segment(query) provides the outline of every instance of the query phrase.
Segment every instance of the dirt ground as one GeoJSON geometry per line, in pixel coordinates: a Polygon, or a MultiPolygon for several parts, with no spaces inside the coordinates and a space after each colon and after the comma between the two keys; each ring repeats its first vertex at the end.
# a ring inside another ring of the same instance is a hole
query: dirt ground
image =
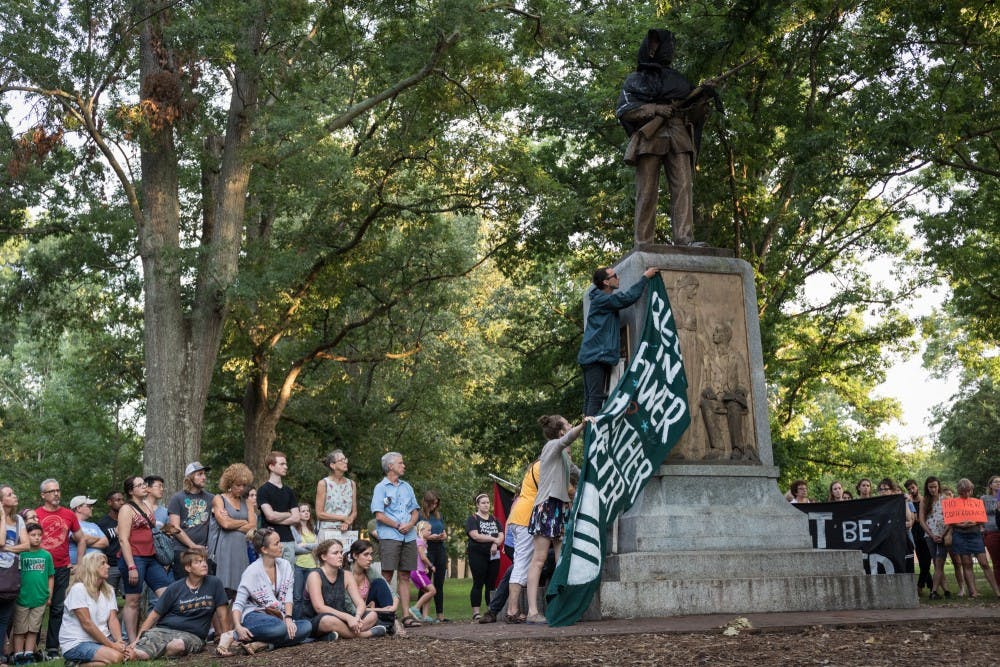
{"type": "Polygon", "coordinates": [[[598,634],[602,624],[592,624],[589,634],[573,636],[548,628],[496,625],[449,629],[449,638],[436,637],[439,626],[409,630],[408,637],[316,643],[254,655],[221,659],[203,655],[174,663],[188,667],[252,665],[258,667],[271,667],[309,664],[315,667],[358,664],[400,667],[422,665],[558,666],[619,664],[623,665],[831,665],[858,666],[942,664],[954,667],[995,666],[1000,655],[1000,620],[993,613],[974,618],[791,628],[742,629],[737,636],[724,636],[722,627],[700,632],[644,632],[640,634],[598,634]]]}

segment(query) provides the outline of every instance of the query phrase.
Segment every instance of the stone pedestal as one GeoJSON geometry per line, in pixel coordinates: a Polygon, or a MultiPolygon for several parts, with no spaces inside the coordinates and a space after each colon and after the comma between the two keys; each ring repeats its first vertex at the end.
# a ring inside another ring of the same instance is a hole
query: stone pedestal
{"type": "MultiPolygon", "coordinates": [[[[709,249],[705,254],[655,245],[633,252],[615,267],[624,289],[636,281],[647,266],[660,266],[677,324],[687,377],[692,424],[630,510],[620,517],[604,567],[601,589],[585,618],[659,616],[681,614],[736,613],[917,607],[918,601],[913,575],[866,575],[861,551],[813,550],[806,515],[789,505],[777,485],[778,470],[773,464],[753,270],[747,263],[709,249]]],[[[646,307],[644,298],[621,314],[629,355],[638,341],[646,307]]]]}

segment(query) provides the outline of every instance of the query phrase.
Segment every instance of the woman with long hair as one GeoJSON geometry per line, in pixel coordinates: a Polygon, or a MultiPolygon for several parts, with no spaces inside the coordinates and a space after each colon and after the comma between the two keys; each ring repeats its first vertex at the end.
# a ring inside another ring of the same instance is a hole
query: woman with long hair
{"type": "Polygon", "coordinates": [[[397,633],[401,636],[405,636],[405,631],[396,619],[396,611],[398,600],[379,570],[373,567],[373,544],[363,538],[352,543],[348,556],[350,571],[358,591],[366,606],[377,614],[379,621],[389,633],[397,633]]]}
{"type": "Polygon", "coordinates": [[[125,596],[125,605],[122,615],[128,637],[137,637],[140,599],[144,582],[158,597],[172,581],[165,568],[156,560],[152,529],[156,521],[145,508],[144,500],[148,494],[148,487],[142,476],[133,476],[126,479],[123,489],[128,502],[119,510],[117,528],[121,554],[119,564],[125,596]]]}
{"type": "MultiPolygon", "coordinates": [[[[25,521],[17,513],[18,499],[13,487],[3,483],[0,487],[0,570],[15,569],[19,567],[17,555],[29,549],[29,544],[25,521]]],[[[7,634],[7,630],[16,608],[16,592],[6,600],[0,600],[0,642],[7,634]]]]}
{"type": "Polygon", "coordinates": [[[232,610],[235,638],[244,641],[264,642],[280,647],[298,644],[308,639],[312,628],[308,621],[292,618],[294,577],[292,565],[282,557],[282,546],[280,537],[275,530],[266,527],[258,530],[253,534],[252,543],[260,558],[249,565],[242,575],[232,610]]]}
{"type": "Polygon", "coordinates": [[[215,576],[220,579],[230,599],[234,597],[243,572],[250,563],[247,547],[247,535],[257,527],[256,507],[243,497],[253,480],[253,472],[244,463],[235,463],[224,469],[219,481],[219,487],[222,493],[215,495],[212,502],[212,513],[214,520],[210,523],[209,540],[209,551],[216,564],[215,576]]]}
{"type": "Polygon", "coordinates": [[[357,491],[355,482],[346,477],[348,469],[348,459],[342,450],[334,449],[323,460],[323,465],[330,470],[329,475],[318,481],[316,489],[315,504],[315,515],[318,523],[317,528],[320,539],[342,539],[343,533],[349,530],[357,515],[357,491]]]}
{"type": "Polygon", "coordinates": [[[378,623],[378,614],[367,608],[364,598],[360,594],[355,577],[345,576],[343,544],[336,540],[324,540],[315,547],[313,554],[319,567],[309,573],[306,582],[306,595],[305,606],[306,616],[312,620],[313,637],[324,638],[332,632],[342,638],[369,637],[378,637],[387,635],[386,627],[378,623]]]}
{"type": "Polygon", "coordinates": [[[295,552],[296,556],[295,563],[298,567],[307,570],[315,569],[318,565],[313,553],[318,541],[317,535],[313,527],[310,504],[306,503],[298,504],[300,521],[291,528],[295,544],[295,552]]]}
{"type": "Polygon", "coordinates": [[[845,500],[843,486],[841,482],[835,480],[829,485],[827,502],[839,502],[845,500]]]}
{"type": "Polygon", "coordinates": [[[933,562],[934,566],[930,599],[939,599],[942,595],[947,598],[951,597],[950,592],[944,586],[944,566],[947,553],[947,549],[943,543],[945,529],[941,499],[941,487],[940,480],[933,475],[925,479],[923,498],[920,505],[918,516],[918,520],[925,533],[925,537],[933,562]]]}
{"type": "Polygon", "coordinates": [[[440,498],[437,492],[433,490],[429,490],[424,493],[421,504],[420,519],[428,522],[430,526],[430,533],[427,538],[427,555],[433,567],[432,580],[435,587],[434,603],[437,622],[450,622],[444,615],[444,582],[447,574],[448,562],[446,546],[448,535],[440,510],[440,498]]]}
{"type": "Polygon", "coordinates": [[[93,665],[118,664],[130,658],[131,652],[123,638],[121,625],[117,616],[117,602],[114,591],[107,582],[109,568],[105,554],[98,552],[84,554],[75,568],[65,600],[62,625],[59,634],[59,645],[65,661],[93,665]]]}

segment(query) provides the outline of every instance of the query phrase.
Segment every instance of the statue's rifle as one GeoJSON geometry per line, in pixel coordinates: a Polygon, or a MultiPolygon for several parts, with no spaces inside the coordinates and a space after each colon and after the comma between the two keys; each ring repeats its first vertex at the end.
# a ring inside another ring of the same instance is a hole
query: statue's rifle
{"type": "Polygon", "coordinates": [[[686,111],[694,107],[701,97],[710,96],[715,100],[718,107],[721,112],[721,101],[716,90],[720,82],[724,81],[759,59],[758,55],[739,64],[716,77],[700,84],[691,91],[686,97],[668,104],[669,111],[657,112],[652,119],[643,125],[638,131],[647,139],[652,139],[660,129],[667,119],[679,111],[686,111]]]}

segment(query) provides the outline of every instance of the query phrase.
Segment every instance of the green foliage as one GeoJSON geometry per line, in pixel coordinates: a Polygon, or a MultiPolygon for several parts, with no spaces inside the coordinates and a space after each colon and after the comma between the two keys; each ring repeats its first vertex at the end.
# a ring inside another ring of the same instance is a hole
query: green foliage
{"type": "Polygon", "coordinates": [[[980,383],[958,398],[942,419],[939,438],[941,445],[949,455],[954,478],[966,477],[973,481],[977,489],[983,489],[989,477],[1000,473],[997,462],[1000,455],[1000,388],[993,378],[985,378],[980,383]]]}

